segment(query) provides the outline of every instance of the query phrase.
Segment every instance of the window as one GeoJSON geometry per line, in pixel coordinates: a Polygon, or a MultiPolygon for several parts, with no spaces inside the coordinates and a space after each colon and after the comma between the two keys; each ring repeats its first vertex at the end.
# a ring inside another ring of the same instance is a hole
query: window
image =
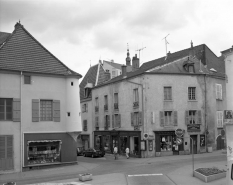
{"type": "Polygon", "coordinates": [[[189,124],[196,124],[197,123],[196,116],[196,111],[195,110],[191,110],[190,112],[189,110],[189,124]]]}
{"type": "Polygon", "coordinates": [[[105,111],[108,110],[108,96],[106,94],[104,97],[104,103],[105,101],[104,108],[105,111]]]}
{"type": "Polygon", "coordinates": [[[196,87],[188,87],[188,99],[191,100],[196,100],[196,87]]]}
{"type": "Polygon", "coordinates": [[[97,96],[95,99],[95,112],[98,112],[99,110],[99,101],[97,96]]]}
{"type": "Polygon", "coordinates": [[[140,112],[134,112],[132,113],[131,114],[131,126],[138,126],[142,125],[142,113],[140,112]]]}
{"type": "Polygon", "coordinates": [[[71,86],[75,85],[73,84],[75,83],[71,82],[71,86]]]}
{"type": "Polygon", "coordinates": [[[53,116],[52,111],[52,101],[50,100],[41,100],[40,103],[40,120],[43,121],[52,121],[53,116]]]}
{"type": "Polygon", "coordinates": [[[13,115],[12,111],[13,113],[13,99],[4,98],[0,98],[0,120],[8,120],[6,121],[12,120],[13,115]]]}
{"type": "Polygon", "coordinates": [[[110,116],[109,115],[105,115],[104,118],[104,129],[107,130],[108,130],[109,127],[110,129],[110,116]]]}
{"type": "Polygon", "coordinates": [[[188,65],[188,72],[190,73],[194,73],[194,65],[188,65]]]}
{"type": "Polygon", "coordinates": [[[89,130],[87,128],[87,120],[83,120],[83,130],[85,131],[89,130]]]}
{"type": "Polygon", "coordinates": [[[82,105],[82,112],[88,112],[88,103],[87,105],[86,103],[82,105]]]}
{"type": "Polygon", "coordinates": [[[114,110],[118,110],[118,93],[114,93],[114,110]]]}
{"type": "Polygon", "coordinates": [[[133,90],[133,94],[134,102],[139,102],[138,88],[137,88],[133,90]]]}
{"type": "Polygon", "coordinates": [[[84,97],[87,98],[90,96],[91,92],[91,88],[87,87],[85,88],[84,89],[84,97]]]}
{"type": "Polygon", "coordinates": [[[116,71],[112,71],[112,78],[116,77],[116,71]]]}
{"type": "Polygon", "coordinates": [[[70,112],[67,112],[67,116],[70,117],[70,112]]]}
{"type": "Polygon", "coordinates": [[[24,84],[31,84],[31,76],[25,75],[24,76],[24,84]]]}
{"type": "Polygon", "coordinates": [[[218,128],[222,128],[223,126],[223,111],[217,111],[217,126],[218,128]]]}
{"type": "Polygon", "coordinates": [[[95,117],[95,126],[96,130],[99,130],[99,117],[95,117]]]}
{"type": "Polygon", "coordinates": [[[165,122],[164,121],[165,126],[169,126],[172,125],[172,111],[165,111],[164,114],[164,120],[165,122]]]}
{"type": "Polygon", "coordinates": [[[121,125],[121,115],[119,114],[114,114],[112,118],[113,118],[112,121],[113,122],[112,125],[113,129],[115,127],[119,127],[120,129],[121,125]]]}
{"type": "Polygon", "coordinates": [[[216,84],[216,99],[221,100],[222,100],[222,84],[216,84]]]}
{"type": "Polygon", "coordinates": [[[186,120],[185,121],[186,125],[193,124],[201,124],[202,122],[201,114],[201,110],[189,110],[187,111],[186,111],[185,115],[186,119],[185,117],[186,120]]]}
{"type": "Polygon", "coordinates": [[[172,100],[172,87],[164,87],[164,100],[172,100]]]}

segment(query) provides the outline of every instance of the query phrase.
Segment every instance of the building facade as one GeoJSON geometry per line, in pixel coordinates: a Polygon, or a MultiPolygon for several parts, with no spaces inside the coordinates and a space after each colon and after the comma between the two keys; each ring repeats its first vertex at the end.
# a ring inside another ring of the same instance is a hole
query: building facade
{"type": "Polygon", "coordinates": [[[121,154],[125,153],[125,149],[128,145],[130,149],[131,156],[140,157],[151,157],[169,155],[179,155],[192,152],[196,153],[207,152],[207,146],[217,150],[217,138],[223,128],[223,111],[226,107],[226,88],[224,64],[205,44],[199,46],[193,47],[174,53],[162,58],[145,63],[138,69],[134,69],[131,73],[126,73],[125,66],[122,66],[122,75],[98,85],[92,88],[92,110],[90,116],[92,117],[93,139],[93,146],[103,149],[107,152],[112,152],[114,146],[117,146],[121,154]],[[183,138],[177,140],[177,137],[175,133],[177,129],[181,129],[183,133],[183,138]]]}
{"type": "Polygon", "coordinates": [[[42,168],[51,165],[57,165],[67,163],[77,163],[76,152],[76,140],[77,136],[82,130],[80,109],[79,88],[79,81],[81,75],[73,71],[66,66],[48,51],[19,23],[17,23],[13,32],[7,36],[2,40],[0,48],[0,152],[0,173],[8,172],[10,171],[15,172],[37,168],[42,168]]]}

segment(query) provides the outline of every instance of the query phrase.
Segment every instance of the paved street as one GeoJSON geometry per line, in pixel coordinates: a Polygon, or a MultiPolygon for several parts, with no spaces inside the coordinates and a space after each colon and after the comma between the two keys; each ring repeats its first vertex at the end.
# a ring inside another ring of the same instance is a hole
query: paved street
{"type": "MultiPolygon", "coordinates": [[[[17,182],[17,185],[33,184],[38,183],[52,182],[56,183],[69,182],[69,183],[74,182],[77,184],[90,184],[94,185],[99,184],[165,184],[169,185],[172,184],[187,184],[187,177],[190,181],[190,183],[203,184],[205,183],[196,178],[192,177],[192,156],[190,155],[161,157],[153,158],[133,158],[127,159],[123,156],[119,156],[119,160],[114,160],[112,155],[107,155],[103,158],[92,158],[80,156],[77,157],[79,164],[77,165],[65,166],[57,168],[53,168],[40,170],[36,170],[20,173],[0,175],[0,185],[4,182],[11,181],[17,182]],[[82,173],[90,173],[94,176],[92,181],[82,182],[78,181],[78,174],[82,173]]],[[[195,155],[195,168],[202,167],[217,167],[222,169],[226,169],[226,154],[221,151],[216,151],[212,153],[198,154],[195,155]]],[[[213,182],[218,182],[218,184],[225,184],[224,178],[213,182]]]]}

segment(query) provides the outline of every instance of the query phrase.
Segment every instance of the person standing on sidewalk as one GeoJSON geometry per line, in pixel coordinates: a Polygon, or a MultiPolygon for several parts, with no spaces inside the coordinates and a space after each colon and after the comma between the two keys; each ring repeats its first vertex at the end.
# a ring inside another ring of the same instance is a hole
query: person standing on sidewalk
{"type": "Polygon", "coordinates": [[[129,148],[127,146],[125,150],[127,159],[129,158],[129,148]]]}
{"type": "Polygon", "coordinates": [[[117,158],[118,149],[116,145],[114,148],[114,155],[115,161],[117,158]]]}

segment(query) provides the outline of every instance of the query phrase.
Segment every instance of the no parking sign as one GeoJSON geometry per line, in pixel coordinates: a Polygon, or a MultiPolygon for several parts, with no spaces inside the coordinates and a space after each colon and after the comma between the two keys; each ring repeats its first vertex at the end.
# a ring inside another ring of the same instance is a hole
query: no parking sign
{"type": "Polygon", "coordinates": [[[181,145],[182,143],[182,139],[181,138],[177,138],[176,141],[177,141],[177,145],[181,145]]]}

